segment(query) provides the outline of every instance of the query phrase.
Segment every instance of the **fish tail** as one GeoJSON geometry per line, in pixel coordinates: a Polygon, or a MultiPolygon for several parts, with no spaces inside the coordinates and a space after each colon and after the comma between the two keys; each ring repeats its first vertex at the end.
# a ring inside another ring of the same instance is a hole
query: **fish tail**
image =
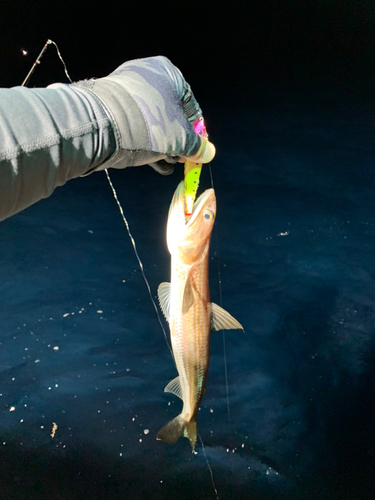
{"type": "Polygon", "coordinates": [[[197,428],[195,419],[190,421],[185,420],[180,414],[172,420],[165,425],[159,432],[156,439],[172,444],[176,443],[180,437],[186,437],[190,442],[193,451],[194,451],[197,437],[197,428]]]}

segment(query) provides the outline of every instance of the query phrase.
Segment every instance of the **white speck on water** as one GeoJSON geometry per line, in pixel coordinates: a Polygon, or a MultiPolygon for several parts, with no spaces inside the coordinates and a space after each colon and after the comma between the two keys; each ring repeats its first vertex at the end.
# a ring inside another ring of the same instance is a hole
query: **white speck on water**
{"type": "Polygon", "coordinates": [[[63,314],[63,317],[66,317],[70,315],[70,313],[67,313],[63,314]]]}
{"type": "Polygon", "coordinates": [[[39,363],[40,361],[40,359],[36,359],[35,362],[35,363],[39,363]]]}
{"type": "Polygon", "coordinates": [[[58,346],[54,346],[53,349],[54,350],[56,351],[60,349],[59,348],[58,346]]]}
{"type": "Polygon", "coordinates": [[[98,313],[100,314],[104,312],[101,310],[97,310],[97,314],[98,313]]]}
{"type": "Polygon", "coordinates": [[[93,234],[93,230],[88,230],[88,233],[93,234]]]}
{"type": "Polygon", "coordinates": [[[210,409],[210,413],[213,413],[214,411],[211,407],[210,409]]]}
{"type": "Polygon", "coordinates": [[[143,431],[145,435],[149,434],[149,429],[144,429],[144,431],[143,431]]]}
{"type": "Polygon", "coordinates": [[[15,407],[13,406],[11,407],[10,407],[9,411],[12,412],[10,411],[15,411],[15,407]]]}
{"type": "Polygon", "coordinates": [[[139,440],[140,444],[142,442],[142,438],[140,438],[139,440]]]}

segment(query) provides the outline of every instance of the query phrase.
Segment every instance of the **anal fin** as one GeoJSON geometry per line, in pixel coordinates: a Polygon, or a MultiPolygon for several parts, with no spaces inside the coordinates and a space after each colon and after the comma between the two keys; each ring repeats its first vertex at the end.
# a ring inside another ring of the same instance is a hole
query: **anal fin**
{"type": "Polygon", "coordinates": [[[180,398],[181,400],[182,398],[181,385],[180,386],[179,376],[176,377],[176,378],[170,381],[167,385],[164,390],[164,392],[171,393],[180,398]]]}

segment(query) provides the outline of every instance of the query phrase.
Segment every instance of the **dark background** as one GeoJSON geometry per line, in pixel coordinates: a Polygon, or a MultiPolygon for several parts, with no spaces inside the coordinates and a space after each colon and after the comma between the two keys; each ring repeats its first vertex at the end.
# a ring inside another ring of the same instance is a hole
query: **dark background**
{"type": "MultiPolygon", "coordinates": [[[[276,500],[372,500],[375,496],[375,434],[373,420],[375,405],[375,287],[374,114],[375,9],[372,1],[153,2],[3,1],[0,9],[0,86],[20,85],[48,37],[57,43],[73,80],[108,74],[126,59],[164,54],[183,71],[203,109],[210,137],[218,149],[212,167],[219,212],[212,241],[211,293],[214,301],[220,303],[219,279],[222,284],[223,305],[243,324],[247,333],[229,332],[225,335],[229,401],[228,416],[222,334],[212,337],[210,374],[198,424],[220,499],[242,498],[276,500]]],[[[203,452],[193,456],[185,439],[171,447],[155,441],[156,431],[179,411],[180,403],[162,390],[176,374],[127,235],[103,172],[60,187],[51,197],[0,224],[0,499],[153,499],[216,498],[203,452]],[[54,438],[50,437],[53,421],[59,425],[54,438]]],[[[110,172],[136,241],[154,295],[159,282],[169,279],[169,258],[165,245],[166,216],[173,191],[182,177],[182,168],[166,179],[147,167],[110,172]]],[[[43,86],[66,79],[53,45],[49,47],[28,86],[43,86]]],[[[203,169],[201,187],[211,186],[208,167],[203,169]]]]}
{"type": "MultiPolygon", "coordinates": [[[[198,3],[160,2],[155,6],[144,2],[122,2],[90,3],[81,1],[49,2],[43,0],[36,2],[19,1],[2,3],[0,55],[3,67],[0,83],[5,87],[19,84],[46,40],[50,38],[58,43],[73,79],[104,76],[125,60],[160,54],[165,55],[181,68],[198,95],[207,98],[213,94],[216,99],[223,91],[227,96],[236,95],[235,102],[247,103],[253,99],[252,85],[278,88],[285,85],[289,88],[312,87],[320,83],[331,84],[339,88],[373,83],[374,39],[375,12],[371,0],[355,1],[282,1],[267,0],[260,2],[202,2],[198,3]],[[20,48],[30,51],[28,57],[21,57],[20,48]]],[[[37,86],[45,80],[63,79],[58,59],[47,53],[45,59],[49,72],[40,67],[31,84],[37,86]]]]}

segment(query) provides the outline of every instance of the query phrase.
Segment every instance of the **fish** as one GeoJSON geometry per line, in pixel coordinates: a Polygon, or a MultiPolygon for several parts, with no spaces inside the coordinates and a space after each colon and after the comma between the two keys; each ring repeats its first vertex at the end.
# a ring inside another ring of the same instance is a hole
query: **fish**
{"type": "Polygon", "coordinates": [[[209,246],[216,216],[216,198],[214,189],[210,188],[203,192],[194,203],[191,216],[187,218],[185,214],[184,182],[182,181],[178,186],[173,196],[168,215],[167,230],[167,244],[171,257],[171,283],[160,283],[158,290],[158,297],[161,309],[169,325],[172,349],[178,376],[166,385],[164,392],[173,394],[182,400],[183,404],[181,413],[162,428],[157,435],[158,440],[173,444],[181,437],[187,438],[194,453],[197,437],[197,415],[205,389],[209,363],[210,335],[212,331],[227,329],[243,329],[242,325],[225,310],[210,300],[209,281],[209,246]]]}

